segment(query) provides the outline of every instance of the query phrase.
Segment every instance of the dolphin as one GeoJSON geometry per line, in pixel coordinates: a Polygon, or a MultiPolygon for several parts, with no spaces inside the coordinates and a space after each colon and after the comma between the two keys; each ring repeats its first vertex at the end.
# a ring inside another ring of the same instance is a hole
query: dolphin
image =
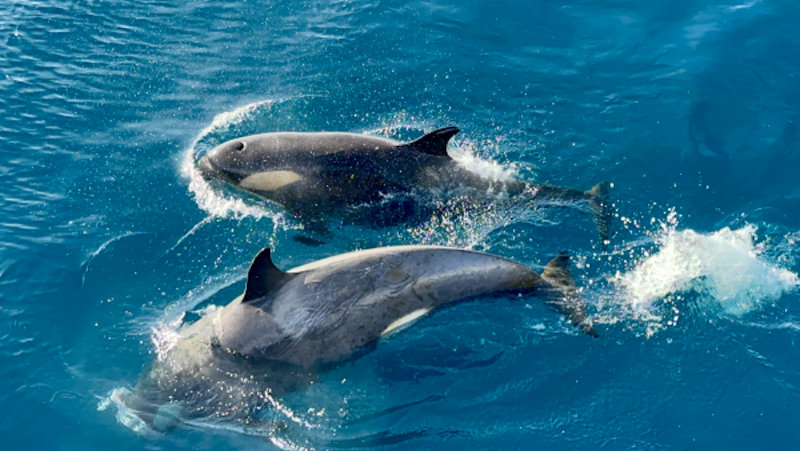
{"type": "Polygon", "coordinates": [[[586,203],[594,214],[601,240],[608,241],[612,207],[609,201],[609,183],[603,182],[586,191],[547,185],[535,185],[513,179],[499,181],[480,176],[454,161],[447,153],[447,144],[460,130],[455,127],[446,127],[431,132],[412,142],[404,143],[385,138],[344,132],[280,132],[251,135],[224,142],[211,150],[196,163],[203,174],[220,179],[237,188],[281,205],[312,229],[327,232],[322,218],[331,213],[344,218],[344,222],[371,225],[375,228],[425,220],[432,213],[420,200],[420,193],[441,192],[446,196],[467,193],[469,198],[496,202],[498,193],[517,198],[524,198],[532,204],[546,202],[569,204],[586,203]],[[487,193],[494,194],[495,198],[487,199],[487,193]]]}
{"type": "Polygon", "coordinates": [[[570,322],[589,335],[598,336],[570,276],[568,258],[564,253],[549,262],[540,275],[526,266],[499,256],[463,249],[435,246],[408,245],[378,248],[345,253],[283,271],[273,263],[269,249],[262,250],[255,258],[249,270],[244,294],[180,330],[176,344],[156,360],[140,379],[135,389],[124,394],[123,402],[154,430],[167,430],[188,418],[254,420],[252,416],[279,396],[302,388],[313,382],[319,371],[358,356],[374,348],[381,338],[397,331],[439,307],[483,296],[538,296],[565,315],[570,322]]]}

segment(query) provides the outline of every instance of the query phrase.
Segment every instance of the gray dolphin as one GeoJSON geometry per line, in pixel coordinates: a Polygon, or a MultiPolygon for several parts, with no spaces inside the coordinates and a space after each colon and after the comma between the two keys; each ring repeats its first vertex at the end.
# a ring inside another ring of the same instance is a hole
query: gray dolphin
{"type": "Polygon", "coordinates": [[[396,246],[351,252],[313,262],[287,271],[279,270],[272,261],[269,248],[260,252],[250,267],[244,294],[181,330],[177,343],[142,376],[134,391],[127,394],[124,402],[152,427],[158,430],[168,429],[182,418],[228,418],[248,419],[272,400],[271,396],[285,394],[311,383],[319,370],[352,358],[374,347],[380,338],[399,329],[440,306],[481,296],[512,295],[536,295],[567,316],[569,321],[588,334],[597,336],[569,273],[567,255],[560,255],[546,265],[541,275],[514,261],[481,252],[436,246],[396,246]]]}
{"type": "Polygon", "coordinates": [[[233,186],[284,206],[290,213],[319,229],[324,229],[322,218],[332,212],[349,222],[366,224],[378,227],[416,221],[430,217],[430,213],[415,194],[437,191],[451,192],[467,189],[470,197],[476,200],[487,195],[501,193],[514,197],[527,196],[532,205],[544,201],[570,204],[587,203],[595,216],[598,230],[602,241],[608,240],[611,215],[608,183],[601,183],[588,191],[545,185],[534,185],[514,179],[498,181],[483,177],[463,167],[447,155],[447,143],[460,130],[454,126],[433,131],[410,143],[402,143],[385,138],[342,132],[321,132],[307,133],[285,132],[258,134],[230,140],[215,147],[199,160],[198,167],[205,173],[220,178],[233,186]]]}

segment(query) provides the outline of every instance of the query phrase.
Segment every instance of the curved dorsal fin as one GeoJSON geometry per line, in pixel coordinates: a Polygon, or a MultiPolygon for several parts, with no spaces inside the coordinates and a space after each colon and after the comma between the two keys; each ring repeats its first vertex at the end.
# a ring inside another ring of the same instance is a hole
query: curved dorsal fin
{"type": "Polygon", "coordinates": [[[447,150],[447,144],[452,137],[461,130],[456,127],[446,127],[431,132],[412,142],[400,146],[398,147],[424,153],[430,155],[444,157],[448,157],[447,150]]]}
{"type": "Polygon", "coordinates": [[[293,276],[277,268],[271,259],[271,250],[265,247],[255,258],[250,268],[248,273],[246,289],[242,301],[244,303],[250,302],[261,299],[268,295],[269,293],[277,290],[290,280],[293,276]]]}

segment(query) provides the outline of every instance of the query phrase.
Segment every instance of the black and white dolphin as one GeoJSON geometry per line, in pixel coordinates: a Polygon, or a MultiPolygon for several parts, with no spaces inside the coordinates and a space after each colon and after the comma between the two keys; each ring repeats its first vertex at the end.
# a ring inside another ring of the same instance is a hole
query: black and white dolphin
{"type": "Polygon", "coordinates": [[[557,256],[538,274],[526,266],[498,256],[462,249],[432,246],[396,246],[351,252],[327,258],[286,271],[279,270],[272,261],[269,249],[263,250],[254,260],[249,270],[244,294],[181,330],[176,344],[144,373],[134,391],[125,393],[123,401],[151,428],[165,430],[182,420],[200,418],[249,420],[275,396],[306,386],[320,370],[352,358],[374,347],[382,336],[397,330],[440,306],[487,296],[537,296],[567,316],[570,322],[588,334],[597,335],[571,278],[566,255],[557,256]]]}
{"type": "Polygon", "coordinates": [[[386,138],[344,132],[283,132],[259,134],[234,139],[218,145],[199,160],[198,165],[203,172],[219,178],[233,186],[284,206],[291,214],[317,229],[325,229],[323,218],[332,213],[348,222],[379,226],[392,225],[430,217],[430,212],[419,201],[424,193],[438,192],[446,195],[465,195],[477,202],[495,202],[499,194],[526,199],[532,205],[544,202],[554,202],[562,204],[587,204],[595,216],[600,237],[604,241],[608,239],[611,208],[608,196],[609,183],[600,183],[588,191],[545,185],[534,185],[514,179],[494,180],[472,172],[452,159],[447,152],[447,143],[460,130],[454,126],[433,131],[410,143],[402,143],[386,138]]]}

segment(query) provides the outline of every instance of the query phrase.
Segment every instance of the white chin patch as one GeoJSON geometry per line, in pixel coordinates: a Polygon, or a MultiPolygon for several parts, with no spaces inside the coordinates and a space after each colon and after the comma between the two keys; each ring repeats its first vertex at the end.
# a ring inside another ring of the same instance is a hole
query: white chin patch
{"type": "Polygon", "coordinates": [[[429,312],[432,308],[422,308],[405,315],[389,324],[381,333],[381,336],[385,336],[411,323],[429,312]]]}
{"type": "Polygon", "coordinates": [[[298,181],[303,177],[293,171],[279,170],[276,171],[268,171],[255,173],[243,179],[239,183],[240,187],[244,189],[260,191],[273,191],[289,185],[298,181]]]}

